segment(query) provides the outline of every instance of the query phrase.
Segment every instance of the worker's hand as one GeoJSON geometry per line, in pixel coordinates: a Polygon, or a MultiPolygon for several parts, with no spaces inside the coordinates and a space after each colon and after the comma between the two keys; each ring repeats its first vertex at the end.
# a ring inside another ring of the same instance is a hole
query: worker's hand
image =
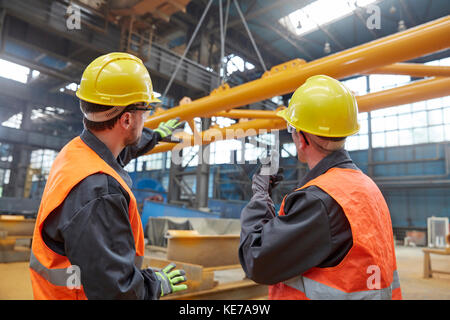
{"type": "Polygon", "coordinates": [[[284,170],[283,168],[279,168],[277,173],[275,175],[271,175],[270,178],[270,184],[269,193],[271,193],[271,189],[272,190],[277,187],[280,182],[284,179],[284,175],[283,174],[284,170]]]}
{"type": "Polygon", "coordinates": [[[155,272],[156,276],[157,276],[161,283],[161,296],[164,296],[168,294],[177,292],[185,290],[188,288],[186,284],[178,284],[185,281],[186,281],[185,272],[184,270],[177,269],[170,271],[175,268],[175,264],[171,263],[160,270],[155,272]]]}
{"type": "Polygon", "coordinates": [[[283,172],[283,168],[279,168],[277,173],[273,175],[267,175],[261,174],[260,170],[258,170],[258,172],[254,174],[252,181],[252,189],[253,193],[268,193],[271,197],[272,193],[272,190],[284,179],[283,172]]]}
{"type": "Polygon", "coordinates": [[[176,119],[172,119],[166,122],[161,122],[158,127],[158,128],[153,131],[160,133],[161,139],[167,140],[165,139],[169,138],[172,135],[173,131],[174,131],[184,123],[179,121],[180,119],[177,117],[176,119]]]}

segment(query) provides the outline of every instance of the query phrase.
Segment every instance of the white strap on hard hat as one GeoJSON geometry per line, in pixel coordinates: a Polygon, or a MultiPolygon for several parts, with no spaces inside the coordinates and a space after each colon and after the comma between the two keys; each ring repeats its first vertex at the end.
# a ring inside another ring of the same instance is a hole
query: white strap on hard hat
{"type": "Polygon", "coordinates": [[[115,106],[110,109],[102,112],[92,112],[86,113],[82,111],[85,118],[90,121],[95,122],[104,122],[112,119],[118,115],[123,111],[125,107],[121,106],[115,106]]]}

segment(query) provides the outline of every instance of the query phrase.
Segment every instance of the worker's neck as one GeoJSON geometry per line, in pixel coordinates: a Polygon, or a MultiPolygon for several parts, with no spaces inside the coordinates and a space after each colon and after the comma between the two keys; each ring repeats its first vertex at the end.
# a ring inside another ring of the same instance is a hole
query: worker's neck
{"type": "Polygon", "coordinates": [[[125,144],[123,143],[123,139],[121,135],[116,133],[114,130],[107,130],[103,131],[91,131],[92,134],[96,136],[99,140],[103,142],[111,152],[113,155],[116,159],[124,148],[125,144]]]}
{"type": "Polygon", "coordinates": [[[307,164],[310,170],[312,170],[322,159],[326,157],[326,155],[317,151],[315,152],[311,152],[306,159],[307,164]]]}

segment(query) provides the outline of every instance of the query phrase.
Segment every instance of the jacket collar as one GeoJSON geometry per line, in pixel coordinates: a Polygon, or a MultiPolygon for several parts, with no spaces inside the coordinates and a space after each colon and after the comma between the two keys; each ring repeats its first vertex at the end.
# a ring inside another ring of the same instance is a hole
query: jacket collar
{"type": "Polygon", "coordinates": [[[349,153],[344,149],[342,148],[336,151],[335,151],[324,158],[312,169],[301,179],[297,188],[301,187],[310,181],[325,173],[330,169],[335,167],[344,168],[349,168],[359,170],[350,157],[349,153]]]}
{"type": "Polygon", "coordinates": [[[93,134],[88,130],[84,129],[80,136],[80,138],[110,166],[118,173],[131,189],[132,181],[129,175],[123,168],[123,163],[121,163],[120,159],[116,159],[111,152],[108,147],[93,134]]]}

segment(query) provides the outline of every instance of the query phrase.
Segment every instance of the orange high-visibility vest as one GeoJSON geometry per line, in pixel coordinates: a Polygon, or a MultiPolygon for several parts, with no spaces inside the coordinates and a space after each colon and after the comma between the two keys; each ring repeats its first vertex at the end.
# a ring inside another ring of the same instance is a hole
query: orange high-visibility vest
{"type": "MultiPolygon", "coordinates": [[[[352,169],[332,168],[325,173],[310,181],[298,190],[314,185],[318,187],[332,197],[341,207],[350,224],[354,244],[345,257],[337,266],[325,268],[314,267],[301,275],[269,287],[269,299],[289,300],[294,299],[304,300],[309,299],[402,299],[397,269],[391,220],[388,207],[380,191],[374,182],[361,171],[352,169]]],[[[284,205],[285,197],[280,208],[279,215],[284,215],[284,205]]]]}
{"type": "Polygon", "coordinates": [[[143,260],[145,245],[142,225],[137,206],[136,200],[129,187],[116,171],[103,160],[88,146],[84,143],[80,137],[76,137],[71,141],[60,151],[53,164],[45,187],[35,225],[30,262],[31,281],[35,299],[49,299],[53,300],[68,299],[87,299],[82,286],[76,286],[81,281],[72,277],[83,277],[82,272],[77,275],[77,267],[72,265],[68,258],[53,251],[47,247],[42,238],[42,230],[45,220],[65,199],[69,193],[77,184],[90,175],[100,172],[114,177],[128,193],[130,198],[129,209],[129,218],[134,239],[136,251],[135,265],[140,268],[143,260]]]}

